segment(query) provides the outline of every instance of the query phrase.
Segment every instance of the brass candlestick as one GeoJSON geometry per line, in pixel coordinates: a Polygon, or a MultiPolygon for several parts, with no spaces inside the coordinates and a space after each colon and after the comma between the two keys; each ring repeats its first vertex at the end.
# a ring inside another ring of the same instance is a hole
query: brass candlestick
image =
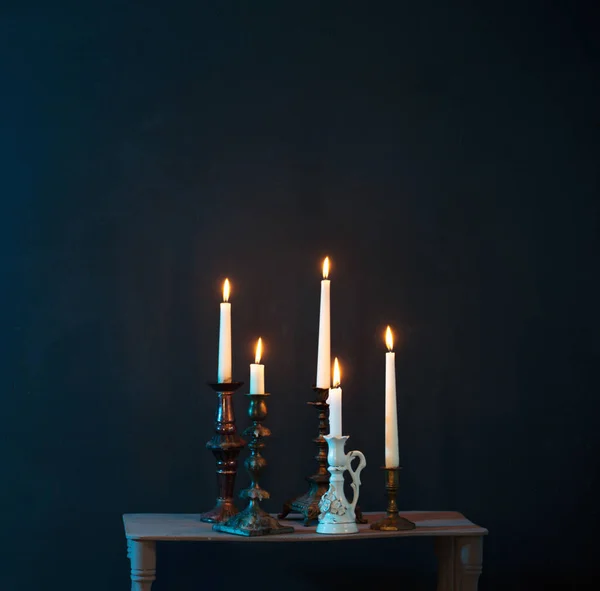
{"type": "Polygon", "coordinates": [[[278,521],[263,510],[259,505],[260,501],[270,498],[269,493],[260,487],[258,481],[261,473],[267,464],[260,452],[265,446],[263,439],[270,436],[270,430],[262,425],[267,415],[267,406],[266,401],[269,394],[247,394],[250,400],[248,414],[253,424],[242,433],[251,438],[248,447],[251,452],[245,463],[245,467],[250,475],[251,481],[250,487],[240,492],[240,497],[248,499],[248,504],[244,510],[230,518],[227,522],[214,524],[212,530],[245,536],[258,536],[290,533],[294,531],[294,527],[284,527],[278,521]]]}
{"type": "Polygon", "coordinates": [[[214,508],[200,515],[200,520],[204,522],[216,523],[224,521],[239,512],[233,501],[233,495],[237,466],[237,459],[241,449],[247,443],[237,434],[232,397],[234,392],[242,386],[243,382],[231,382],[227,383],[210,383],[210,387],[217,393],[218,399],[215,421],[215,435],[207,442],[206,447],[211,450],[216,460],[216,469],[218,489],[218,497],[214,508]]]}
{"type": "MultiPolygon", "coordinates": [[[[287,501],[278,517],[282,519],[295,510],[304,516],[304,526],[308,526],[317,519],[320,512],[319,505],[321,498],[329,489],[330,475],[328,471],[328,445],[324,436],[329,434],[329,405],[327,401],[330,389],[313,387],[315,394],[315,400],[307,403],[317,409],[319,422],[318,435],[313,440],[318,450],[315,458],[318,464],[317,472],[305,479],[309,482],[309,490],[305,494],[287,501]]],[[[368,522],[362,516],[360,508],[356,507],[355,511],[357,523],[364,523],[368,522]]]]}
{"type": "Polygon", "coordinates": [[[383,467],[386,473],[386,489],[388,500],[387,513],[386,517],[370,525],[370,528],[375,530],[390,531],[411,530],[416,528],[415,524],[407,519],[399,515],[396,499],[397,493],[399,486],[399,474],[401,467],[397,467],[391,468],[383,467]]]}

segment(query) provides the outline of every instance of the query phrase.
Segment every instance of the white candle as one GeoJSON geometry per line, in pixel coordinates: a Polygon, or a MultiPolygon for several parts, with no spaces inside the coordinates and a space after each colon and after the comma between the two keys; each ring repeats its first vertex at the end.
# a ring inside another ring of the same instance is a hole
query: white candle
{"type": "Polygon", "coordinates": [[[385,391],[385,467],[392,468],[399,466],[398,429],[397,420],[396,385],[395,362],[395,354],[393,351],[393,337],[389,325],[386,331],[386,342],[388,349],[386,356],[385,391]]]}
{"type": "Polygon", "coordinates": [[[331,375],[330,332],[330,282],[328,278],[329,270],[329,258],[326,257],[323,264],[323,279],[321,283],[320,317],[319,324],[318,355],[316,385],[317,388],[327,389],[331,387],[331,375]]]}
{"type": "Polygon", "coordinates": [[[340,386],[341,380],[340,370],[338,360],[336,357],[334,362],[333,383],[334,387],[329,390],[328,400],[330,412],[329,416],[330,428],[329,435],[341,437],[342,435],[342,390],[340,386]]]}
{"type": "Polygon", "coordinates": [[[220,383],[232,382],[232,354],[231,331],[231,303],[229,302],[230,288],[229,280],[225,279],[223,290],[223,301],[220,305],[220,321],[219,344],[218,367],[218,374],[217,381],[220,383]]]}
{"type": "Polygon", "coordinates": [[[259,338],[256,346],[255,363],[250,365],[250,387],[249,394],[265,394],[264,364],[260,364],[262,352],[262,339],[259,338]]]}

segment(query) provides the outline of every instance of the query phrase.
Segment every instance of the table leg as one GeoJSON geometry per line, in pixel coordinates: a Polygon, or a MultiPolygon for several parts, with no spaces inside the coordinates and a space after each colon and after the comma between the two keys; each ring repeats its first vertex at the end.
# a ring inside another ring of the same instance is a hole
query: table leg
{"type": "Polygon", "coordinates": [[[479,536],[459,536],[457,537],[441,537],[435,539],[435,547],[438,560],[438,578],[437,591],[477,591],[479,578],[482,571],[482,550],[483,538],[479,536]]]}
{"type": "Polygon", "coordinates": [[[437,591],[455,591],[454,580],[455,580],[454,571],[454,546],[455,538],[451,537],[436,537],[434,540],[435,548],[438,564],[437,591]]]}
{"type": "Polygon", "coordinates": [[[152,584],[156,577],[156,542],[151,540],[135,540],[127,539],[128,556],[131,564],[131,591],[151,591],[152,584]]]}

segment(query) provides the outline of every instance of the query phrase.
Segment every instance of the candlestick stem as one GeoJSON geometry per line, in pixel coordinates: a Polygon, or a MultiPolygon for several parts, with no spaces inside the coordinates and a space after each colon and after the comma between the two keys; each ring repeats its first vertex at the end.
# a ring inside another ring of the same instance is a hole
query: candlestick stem
{"type": "Polygon", "coordinates": [[[397,494],[399,486],[399,477],[400,467],[394,467],[392,468],[384,467],[381,469],[385,470],[385,476],[386,480],[385,485],[388,503],[387,504],[386,517],[370,525],[370,528],[376,530],[390,531],[411,530],[416,528],[415,524],[407,519],[399,515],[397,503],[397,494]]]}
{"type": "Polygon", "coordinates": [[[234,485],[237,472],[237,459],[242,448],[246,442],[237,434],[232,397],[234,392],[241,386],[242,382],[229,382],[227,383],[213,383],[208,385],[217,393],[218,401],[215,419],[215,435],[207,442],[206,447],[211,450],[216,460],[216,468],[218,491],[218,497],[214,508],[200,515],[200,521],[214,523],[225,521],[238,512],[233,499],[234,485]]]}

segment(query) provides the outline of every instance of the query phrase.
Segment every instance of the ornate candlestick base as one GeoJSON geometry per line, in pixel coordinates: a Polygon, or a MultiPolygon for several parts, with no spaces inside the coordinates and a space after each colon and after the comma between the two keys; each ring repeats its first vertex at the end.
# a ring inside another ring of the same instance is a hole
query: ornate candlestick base
{"type": "Polygon", "coordinates": [[[248,414],[253,423],[245,430],[243,434],[250,437],[249,447],[252,452],[245,462],[245,466],[251,477],[251,486],[240,493],[240,497],[249,499],[248,505],[243,511],[233,516],[224,523],[215,523],[212,530],[245,536],[259,536],[289,533],[294,531],[294,527],[284,527],[273,517],[268,514],[260,507],[259,502],[270,497],[269,493],[258,485],[259,476],[267,464],[260,452],[265,446],[262,440],[270,435],[270,430],[261,424],[267,416],[267,409],[266,400],[269,394],[246,394],[250,399],[248,414]]]}
{"type": "Polygon", "coordinates": [[[279,517],[281,519],[285,518],[290,512],[295,511],[301,513],[304,518],[304,525],[307,526],[319,516],[319,501],[329,486],[330,475],[327,470],[327,443],[324,437],[329,431],[329,407],[327,400],[329,393],[328,389],[313,387],[315,394],[315,400],[308,403],[319,411],[319,422],[318,435],[313,441],[317,446],[318,451],[315,457],[318,463],[318,468],[316,473],[306,478],[309,483],[309,490],[304,494],[285,503],[279,517]]]}
{"type": "Polygon", "coordinates": [[[225,521],[238,512],[233,500],[233,495],[237,466],[237,459],[241,449],[245,445],[245,441],[237,434],[232,398],[233,393],[241,386],[243,382],[231,382],[229,383],[215,383],[209,384],[218,396],[218,403],[215,420],[215,434],[211,440],[207,442],[206,447],[211,450],[216,460],[216,467],[218,490],[218,497],[214,508],[200,515],[200,521],[215,523],[225,521]]]}
{"type": "Polygon", "coordinates": [[[388,499],[387,513],[386,517],[370,525],[370,528],[375,530],[390,531],[411,530],[416,528],[415,524],[407,519],[400,516],[398,510],[396,499],[397,493],[399,486],[399,472],[402,467],[389,468],[383,467],[386,473],[386,488],[388,499]]]}
{"type": "Polygon", "coordinates": [[[355,510],[359,495],[360,479],[360,473],[366,465],[366,460],[361,451],[344,452],[344,447],[349,436],[335,436],[327,435],[325,438],[329,447],[328,458],[330,477],[329,489],[321,498],[319,505],[320,510],[319,521],[316,532],[324,534],[335,534],[358,533],[358,528],[356,521],[355,510]],[[352,478],[351,486],[354,492],[353,499],[351,503],[346,499],[344,492],[344,480],[343,473],[348,470],[352,478]],[[360,459],[356,471],[352,467],[351,462],[356,457],[360,459]]]}

